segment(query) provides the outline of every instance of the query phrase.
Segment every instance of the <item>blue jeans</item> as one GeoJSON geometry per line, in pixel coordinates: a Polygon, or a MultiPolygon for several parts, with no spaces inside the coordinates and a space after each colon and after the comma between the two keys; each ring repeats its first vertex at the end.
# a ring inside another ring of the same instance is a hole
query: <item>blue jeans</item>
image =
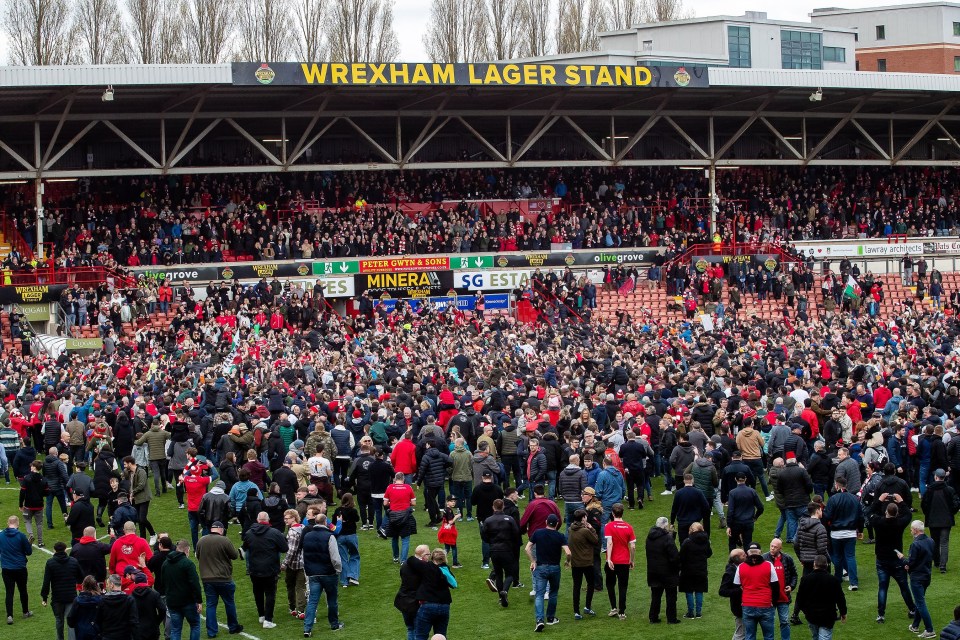
{"type": "MultiPolygon", "coordinates": [[[[199,532],[201,525],[198,512],[188,511],[187,515],[188,515],[189,526],[194,550],[196,549],[199,537],[199,532]]],[[[205,531],[203,535],[207,535],[205,531]]]]}
{"type": "Polygon", "coordinates": [[[482,520],[478,520],[478,525],[481,532],[481,544],[482,560],[482,564],[489,564],[490,560],[490,546],[488,542],[482,537],[482,527],[483,523],[482,520]]]}
{"type": "Polygon", "coordinates": [[[338,575],[326,575],[324,576],[308,576],[308,598],[304,622],[304,633],[309,633],[313,628],[321,592],[326,593],[328,623],[332,629],[339,624],[338,613],[338,575]]]}
{"type": "Polygon", "coordinates": [[[757,458],[758,459],[745,459],[741,461],[748,467],[760,483],[762,492],[764,496],[768,496],[770,494],[766,479],[764,466],[761,459],[757,458]]]}
{"type": "Polygon", "coordinates": [[[557,476],[557,471],[556,470],[552,471],[546,471],[546,480],[545,482],[547,491],[547,497],[553,499],[555,495],[555,491],[557,476]]]}
{"type": "MultiPolygon", "coordinates": [[[[827,485],[819,483],[813,483],[813,493],[824,499],[827,489],[827,485]]],[[[831,631],[832,634],[832,628],[831,631]]]]}
{"type": "Polygon", "coordinates": [[[703,592],[687,592],[685,593],[687,605],[687,613],[692,615],[694,614],[698,615],[702,612],[703,598],[703,592]]]}
{"type": "Polygon", "coordinates": [[[58,491],[52,491],[46,495],[46,517],[48,529],[52,529],[54,528],[52,516],[52,511],[53,501],[56,500],[60,507],[61,513],[66,514],[67,510],[65,495],[62,489],[58,491]]]}
{"type": "Polygon", "coordinates": [[[919,492],[922,497],[925,492],[927,484],[927,479],[930,469],[930,460],[919,462],[919,492]]]}
{"type": "Polygon", "coordinates": [[[398,559],[402,562],[406,560],[409,554],[410,541],[409,536],[401,538],[394,536],[391,539],[393,557],[398,559]]]}
{"type": "Polygon", "coordinates": [[[432,627],[435,634],[446,635],[450,614],[450,605],[428,602],[424,602],[420,607],[416,615],[414,627],[414,636],[415,640],[427,640],[432,627]]]}
{"type": "Polygon", "coordinates": [[[836,576],[842,579],[843,569],[848,572],[849,580],[851,586],[858,586],[858,578],[855,551],[857,539],[855,538],[832,538],[832,561],[834,565],[836,576]]]}
{"type": "Polygon", "coordinates": [[[781,640],[790,640],[791,628],[790,619],[791,615],[789,603],[781,603],[774,606],[777,613],[780,631],[781,640]]]}
{"type": "Polygon", "coordinates": [[[217,607],[220,599],[223,599],[227,617],[228,629],[234,632],[239,626],[234,596],[236,589],[235,582],[206,582],[203,584],[206,603],[206,628],[208,637],[215,637],[219,629],[217,621],[217,607]]]}
{"type": "Polygon", "coordinates": [[[916,608],[910,590],[906,573],[902,566],[895,562],[886,562],[876,561],[876,569],[878,577],[878,615],[885,616],[889,585],[891,578],[896,582],[899,587],[903,599],[909,611],[914,611],[916,608]]]}
{"type": "Polygon", "coordinates": [[[565,501],[565,513],[564,517],[567,533],[569,533],[570,527],[573,520],[573,515],[576,510],[584,508],[583,502],[565,501]]]}
{"type": "Polygon", "coordinates": [[[337,539],[342,563],[343,567],[340,576],[342,585],[347,585],[349,577],[359,581],[360,565],[361,558],[359,553],[358,538],[357,534],[347,535],[341,534],[337,539]]]}
{"type": "Polygon", "coordinates": [[[925,593],[929,583],[925,581],[920,581],[910,580],[910,587],[916,607],[913,622],[913,626],[919,628],[921,620],[923,623],[925,631],[933,631],[933,624],[925,599],[925,593]]]}
{"type": "Polygon", "coordinates": [[[774,607],[743,607],[743,621],[745,636],[746,640],[755,640],[758,624],[761,630],[764,640],[774,640],[774,607]]]}
{"type": "Polygon", "coordinates": [[[190,605],[179,608],[169,608],[170,622],[171,640],[181,640],[183,623],[186,620],[190,628],[189,640],[199,640],[200,636],[200,617],[196,605],[190,605]]]}
{"type": "Polygon", "coordinates": [[[457,500],[457,507],[462,510],[465,510],[466,517],[472,517],[472,507],[471,503],[472,489],[472,481],[451,481],[451,493],[457,500]]]}
{"type": "Polygon", "coordinates": [[[556,613],[558,594],[560,583],[560,565],[537,565],[533,573],[535,596],[534,600],[536,620],[541,621],[554,618],[556,613]],[[546,617],[544,615],[544,596],[549,587],[549,592],[546,617]]]}
{"type": "Polygon", "coordinates": [[[804,505],[803,507],[789,507],[785,508],[784,513],[786,516],[787,537],[786,542],[792,542],[794,541],[800,519],[807,516],[807,509],[804,505]]]}
{"type": "Polygon", "coordinates": [[[808,622],[809,628],[812,636],[812,640],[832,640],[833,632],[833,627],[821,627],[808,622]]]}
{"type": "Polygon", "coordinates": [[[782,538],[782,533],[787,521],[785,509],[778,509],[779,515],[777,523],[775,527],[774,537],[778,538],[782,538]]]}

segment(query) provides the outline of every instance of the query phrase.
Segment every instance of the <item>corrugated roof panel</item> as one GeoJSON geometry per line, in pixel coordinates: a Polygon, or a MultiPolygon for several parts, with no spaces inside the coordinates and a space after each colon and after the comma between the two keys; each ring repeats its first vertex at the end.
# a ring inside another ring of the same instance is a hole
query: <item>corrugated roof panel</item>
{"type": "Polygon", "coordinates": [[[796,70],[720,68],[709,68],[709,81],[711,86],[782,87],[795,87],[921,91],[939,91],[956,92],[960,91],[960,76],[940,74],[888,73],[856,71],[796,70]]]}
{"type": "Polygon", "coordinates": [[[198,64],[180,65],[108,65],[86,66],[73,65],[55,66],[10,66],[0,67],[0,87],[69,86],[83,86],[112,85],[116,86],[151,85],[232,84],[231,68],[229,64],[206,65],[198,64]]]}

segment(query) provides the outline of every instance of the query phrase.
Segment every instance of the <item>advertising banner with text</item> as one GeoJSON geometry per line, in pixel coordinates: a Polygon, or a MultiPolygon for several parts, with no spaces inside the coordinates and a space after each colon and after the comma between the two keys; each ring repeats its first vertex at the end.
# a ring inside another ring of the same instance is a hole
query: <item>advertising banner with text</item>
{"type": "Polygon", "coordinates": [[[380,297],[384,295],[394,298],[424,298],[445,295],[453,288],[453,271],[428,272],[389,273],[375,274],[363,274],[355,276],[355,290],[358,295],[366,291],[372,297],[380,297]]]}

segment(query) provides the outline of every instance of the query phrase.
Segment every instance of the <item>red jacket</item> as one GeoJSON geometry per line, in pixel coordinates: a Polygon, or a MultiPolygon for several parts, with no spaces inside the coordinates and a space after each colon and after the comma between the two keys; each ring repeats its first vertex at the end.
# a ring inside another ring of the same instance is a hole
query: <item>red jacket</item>
{"type": "Polygon", "coordinates": [[[186,492],[187,500],[187,509],[191,512],[197,512],[201,501],[206,492],[211,480],[211,477],[196,475],[189,475],[183,477],[183,484],[186,492]]]}
{"type": "Polygon", "coordinates": [[[532,536],[535,532],[546,527],[546,520],[550,514],[556,515],[560,520],[562,525],[562,517],[558,507],[555,502],[547,498],[537,498],[528,504],[521,518],[520,525],[521,533],[527,533],[528,537],[532,536]]]}
{"type": "Polygon", "coordinates": [[[132,533],[121,536],[115,540],[111,549],[109,563],[110,573],[122,575],[127,565],[139,566],[139,556],[143,553],[148,561],[152,557],[153,553],[147,541],[135,534],[136,533],[132,533]]]}
{"type": "Polygon", "coordinates": [[[391,453],[391,461],[396,472],[410,475],[415,474],[417,470],[416,451],[416,446],[413,441],[403,437],[396,445],[391,453]]]}

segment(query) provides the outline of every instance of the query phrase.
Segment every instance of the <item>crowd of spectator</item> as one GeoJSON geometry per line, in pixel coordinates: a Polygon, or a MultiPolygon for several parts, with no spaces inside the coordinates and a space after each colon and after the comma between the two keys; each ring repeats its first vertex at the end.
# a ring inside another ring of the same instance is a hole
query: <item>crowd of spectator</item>
{"type": "MultiPolygon", "coordinates": [[[[666,246],[710,242],[709,185],[702,172],[665,168],[472,170],[193,176],[88,179],[77,185],[77,190],[46,203],[42,234],[60,265],[165,265],[223,261],[225,253],[234,258],[260,260],[550,249],[551,243],[567,243],[574,248],[666,246]],[[510,203],[486,208],[473,200],[559,199],[558,209],[527,216],[510,203]],[[439,203],[456,203],[418,214],[401,211],[403,203],[439,203]]],[[[951,170],[847,167],[776,168],[725,170],[718,176],[719,208],[716,227],[724,240],[757,241],[867,237],[955,235],[960,219],[956,196],[960,182],[951,170]]],[[[12,189],[3,197],[5,210],[14,217],[21,235],[31,246],[38,238],[32,195],[12,189]]],[[[13,251],[5,266],[24,269],[27,260],[13,251]]]]}

